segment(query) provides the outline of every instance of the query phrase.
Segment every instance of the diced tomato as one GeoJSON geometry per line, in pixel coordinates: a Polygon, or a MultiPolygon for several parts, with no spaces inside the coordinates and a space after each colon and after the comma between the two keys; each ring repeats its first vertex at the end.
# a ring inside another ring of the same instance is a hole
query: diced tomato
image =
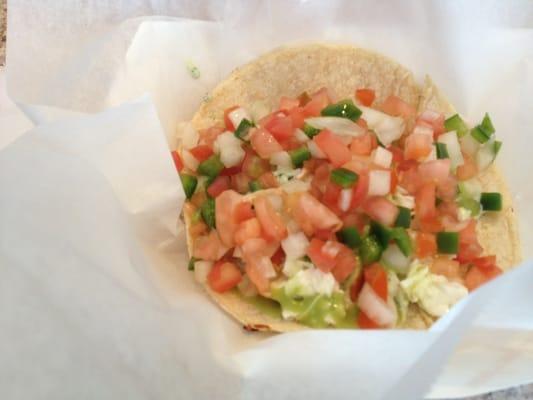
{"type": "Polygon", "coordinates": [[[392,169],[391,173],[390,188],[390,193],[394,193],[396,189],[398,182],[398,175],[396,171],[396,169],[392,169]]]}
{"type": "Polygon", "coordinates": [[[257,218],[252,218],[244,220],[240,223],[235,233],[235,243],[238,245],[242,245],[246,241],[253,238],[260,238],[262,233],[261,226],[257,218]]]}
{"type": "Polygon", "coordinates": [[[417,258],[424,259],[422,258],[432,257],[436,254],[437,250],[436,238],[434,234],[430,233],[422,232],[417,232],[416,239],[416,254],[417,258]]]}
{"type": "Polygon", "coordinates": [[[356,99],[364,106],[370,107],[375,99],[375,91],[371,89],[357,89],[355,95],[356,99]]]}
{"type": "MultiPolygon", "coordinates": [[[[413,170],[416,172],[418,166],[418,162],[415,160],[403,160],[399,162],[398,167],[397,167],[399,171],[406,171],[413,170]]],[[[403,153],[402,156],[403,158],[403,153]]]]}
{"type": "Polygon", "coordinates": [[[350,210],[354,210],[362,205],[368,193],[369,178],[368,174],[364,173],[359,175],[358,181],[356,185],[354,186],[350,208],[350,210]]]}
{"type": "Polygon", "coordinates": [[[437,190],[437,195],[441,200],[448,201],[453,201],[457,194],[457,180],[451,175],[442,181],[438,183],[437,190]]]}
{"type": "Polygon", "coordinates": [[[269,162],[260,158],[252,151],[248,149],[244,158],[242,165],[242,172],[247,176],[253,179],[259,178],[263,173],[268,171],[270,167],[269,162]]]}
{"type": "Polygon", "coordinates": [[[433,134],[435,139],[441,134],[445,131],[444,124],[445,118],[444,114],[430,110],[424,110],[417,119],[417,124],[424,122],[431,126],[433,130],[433,134]]]}
{"type": "Polygon", "coordinates": [[[421,220],[422,220],[436,216],[436,209],[435,205],[436,197],[436,185],[430,182],[423,185],[419,188],[416,194],[415,199],[415,215],[421,220]]]}
{"type": "Polygon", "coordinates": [[[212,197],[214,198],[218,197],[221,193],[230,188],[230,178],[227,176],[218,176],[209,186],[207,189],[208,194],[212,197]]]}
{"type": "Polygon", "coordinates": [[[239,269],[234,263],[228,262],[217,262],[213,267],[207,276],[207,280],[211,289],[217,292],[222,293],[229,290],[238,285],[242,278],[242,275],[239,269]]]}
{"type": "Polygon", "coordinates": [[[435,214],[435,216],[428,217],[420,219],[419,218],[417,219],[419,226],[419,230],[423,232],[430,233],[436,233],[443,230],[444,229],[439,216],[435,214]]]}
{"type": "Polygon", "coordinates": [[[483,250],[479,243],[477,239],[476,226],[476,221],[472,219],[465,228],[459,231],[459,251],[457,255],[457,260],[462,264],[469,263],[474,259],[480,257],[483,250]]]}
{"type": "Polygon", "coordinates": [[[230,118],[229,119],[229,114],[236,109],[240,107],[238,105],[230,107],[224,111],[224,121],[226,129],[233,132],[237,127],[234,126],[230,118]]]}
{"type": "Polygon", "coordinates": [[[497,266],[492,266],[490,270],[483,270],[474,264],[468,271],[465,277],[465,285],[470,292],[474,290],[483,284],[489,281],[502,273],[502,272],[497,266]]]}
{"type": "Polygon", "coordinates": [[[336,240],[335,233],[335,232],[329,229],[319,229],[314,231],[314,237],[324,241],[332,240],[336,240]]]}
{"type": "Polygon", "coordinates": [[[388,226],[392,226],[396,220],[399,210],[397,206],[384,197],[375,196],[367,199],[363,204],[363,210],[374,220],[384,225],[388,226]]]}
{"type": "Polygon", "coordinates": [[[408,136],[405,141],[404,154],[404,158],[407,160],[420,160],[428,156],[432,149],[432,139],[430,136],[423,134],[416,133],[408,136]]]}
{"type": "Polygon", "coordinates": [[[426,182],[435,182],[437,185],[444,181],[449,177],[451,169],[451,164],[450,159],[439,159],[426,162],[420,164],[418,168],[418,172],[421,178],[426,182]]]}
{"type": "Polygon", "coordinates": [[[282,96],[280,100],[280,102],[279,109],[288,111],[300,105],[300,103],[299,99],[295,99],[284,96],[282,96]]]}
{"type": "Polygon", "coordinates": [[[328,272],[332,270],[335,266],[336,262],[336,255],[333,255],[327,252],[323,251],[324,245],[332,242],[325,242],[317,238],[313,238],[310,243],[307,250],[307,254],[315,266],[324,272],[328,272]]]}
{"type": "Polygon", "coordinates": [[[467,180],[476,176],[478,172],[477,163],[473,158],[469,156],[464,154],[463,156],[464,160],[464,164],[457,167],[456,173],[457,179],[462,180],[467,180]]]}
{"type": "Polygon", "coordinates": [[[296,149],[302,147],[302,144],[294,135],[284,140],[280,141],[279,142],[283,149],[283,150],[288,151],[296,149]]]}
{"type": "Polygon", "coordinates": [[[330,229],[336,231],[342,226],[342,223],[336,214],[334,213],[327,207],[307,192],[303,192],[297,196],[297,201],[295,205],[290,208],[294,211],[299,210],[293,214],[295,218],[302,229],[304,225],[310,224],[314,229],[330,229]]]}
{"type": "Polygon", "coordinates": [[[193,256],[198,259],[209,261],[216,261],[221,258],[227,249],[221,241],[217,231],[213,229],[205,236],[200,236],[194,241],[193,250],[193,256]]]}
{"type": "Polygon", "coordinates": [[[351,154],[347,146],[337,137],[331,132],[327,130],[322,130],[313,140],[326,155],[331,162],[335,167],[339,167],[351,160],[351,154]]]}
{"type": "Polygon", "coordinates": [[[388,150],[392,153],[392,162],[398,165],[403,161],[403,152],[400,147],[394,145],[390,145],[387,149],[388,150]]]}
{"type": "Polygon", "coordinates": [[[272,263],[279,266],[283,264],[285,260],[285,254],[282,247],[280,246],[271,258],[272,263]]]}
{"type": "Polygon", "coordinates": [[[364,283],[364,278],[363,273],[360,272],[350,288],[350,299],[354,302],[356,302],[364,283]]]}
{"type": "Polygon", "coordinates": [[[242,201],[236,205],[233,213],[235,222],[239,223],[248,219],[255,217],[255,214],[252,203],[248,201],[242,201]]]}
{"type": "Polygon", "coordinates": [[[380,329],[381,327],[375,322],[366,315],[363,311],[359,310],[357,320],[357,324],[360,329],[380,329]]]}
{"type": "Polygon", "coordinates": [[[210,146],[204,145],[199,145],[189,150],[190,153],[200,162],[204,161],[212,155],[213,155],[213,151],[210,146]]]}
{"type": "Polygon", "coordinates": [[[177,151],[172,151],[171,154],[177,171],[180,172],[181,172],[184,166],[182,161],[177,151]]]}
{"type": "Polygon", "coordinates": [[[350,149],[351,153],[356,155],[367,156],[371,154],[372,150],[377,147],[377,140],[374,134],[370,132],[368,132],[360,136],[353,138],[350,145],[350,149]]]}
{"type": "Polygon", "coordinates": [[[366,120],[362,118],[359,118],[356,122],[356,124],[360,126],[361,128],[368,129],[368,125],[366,120]]]}
{"type": "Polygon", "coordinates": [[[280,215],[275,210],[267,197],[259,197],[254,200],[254,203],[256,214],[260,222],[264,236],[269,240],[279,241],[283,239],[287,236],[287,229],[280,215]]]}
{"type": "Polygon", "coordinates": [[[387,274],[384,268],[378,263],[374,263],[364,269],[364,276],[365,280],[372,288],[377,295],[386,302],[388,297],[388,291],[387,274]]]}
{"type": "Polygon", "coordinates": [[[324,194],[322,198],[322,202],[329,208],[338,215],[342,213],[338,205],[338,201],[342,188],[334,183],[328,180],[324,194]]]}
{"type": "Polygon", "coordinates": [[[257,153],[261,158],[268,159],[273,154],[283,150],[283,149],[277,140],[267,130],[260,128],[253,130],[250,137],[251,145],[252,147],[257,153]]]}
{"type": "Polygon", "coordinates": [[[230,180],[231,188],[241,194],[246,194],[249,190],[249,185],[250,179],[243,173],[237,173],[239,174],[231,175],[230,180]]]}
{"type": "Polygon", "coordinates": [[[279,186],[279,184],[272,172],[266,172],[260,176],[258,180],[261,186],[262,187],[266,189],[267,188],[275,188],[279,186]]]}
{"type": "Polygon", "coordinates": [[[343,227],[356,227],[360,234],[362,235],[364,231],[365,226],[368,225],[369,219],[364,213],[360,212],[351,212],[353,213],[346,214],[342,217],[343,227]]]}
{"type": "Polygon", "coordinates": [[[430,266],[430,271],[435,274],[444,276],[449,279],[455,280],[460,279],[460,275],[459,262],[454,260],[452,260],[446,257],[436,257],[430,266]]]}
{"type": "Polygon", "coordinates": [[[297,108],[294,108],[288,112],[288,116],[292,121],[292,125],[294,129],[298,129],[303,127],[304,123],[305,116],[303,108],[299,107],[295,107],[297,108]]]}
{"type": "Polygon", "coordinates": [[[214,126],[207,129],[201,130],[199,131],[200,143],[211,147],[216,139],[224,130],[223,128],[215,126],[214,126]]]}
{"type": "Polygon", "coordinates": [[[315,169],[311,184],[312,186],[317,188],[321,193],[325,192],[326,186],[330,180],[330,176],[331,168],[329,164],[325,162],[315,169]]]}
{"type": "Polygon", "coordinates": [[[241,172],[241,165],[237,165],[237,166],[226,168],[225,168],[221,171],[220,176],[231,176],[237,174],[241,172]]]}
{"type": "Polygon", "coordinates": [[[383,103],[381,106],[381,110],[386,113],[390,115],[397,116],[402,116],[405,118],[413,117],[416,113],[416,109],[398,97],[391,94],[383,103]]]}
{"type": "Polygon", "coordinates": [[[354,254],[350,249],[343,245],[341,249],[336,257],[336,264],[331,272],[337,281],[340,283],[344,282],[350,275],[354,271],[358,264],[358,260],[354,254]]]}
{"type": "Polygon", "coordinates": [[[496,265],[496,256],[492,255],[490,256],[478,257],[472,260],[472,264],[479,268],[481,271],[489,270],[494,266],[496,265]]]}
{"type": "Polygon", "coordinates": [[[237,205],[242,202],[242,196],[233,190],[227,190],[219,194],[215,201],[215,214],[216,226],[222,243],[228,247],[233,247],[234,243],[234,234],[238,226],[234,218],[234,210],[237,205]]]}
{"type": "Polygon", "coordinates": [[[331,101],[329,97],[328,91],[326,88],[322,88],[311,96],[311,100],[304,105],[303,111],[306,117],[310,117],[319,116],[323,108],[325,108],[331,101]]]}
{"type": "Polygon", "coordinates": [[[265,127],[274,137],[277,141],[282,141],[290,137],[294,134],[294,129],[292,123],[292,119],[287,116],[282,116],[280,117],[275,117],[268,122],[265,127]]]}

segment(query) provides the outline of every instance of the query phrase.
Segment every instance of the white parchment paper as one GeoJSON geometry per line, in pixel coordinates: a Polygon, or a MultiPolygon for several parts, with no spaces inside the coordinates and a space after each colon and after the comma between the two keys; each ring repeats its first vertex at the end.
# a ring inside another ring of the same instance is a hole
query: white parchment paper
{"type": "Polygon", "coordinates": [[[420,78],[428,72],[465,116],[474,121],[488,110],[504,143],[500,161],[515,196],[526,257],[532,255],[533,190],[528,176],[533,164],[529,151],[533,85],[533,3],[528,1],[440,2],[259,1],[163,2],[158,1],[38,3],[22,0],[9,2],[7,71],[9,92],[38,126],[0,152],[0,392],[2,398],[179,398],[224,399],[321,398],[408,399],[421,398],[435,381],[428,397],[454,397],[468,395],[533,381],[533,266],[528,263],[477,291],[427,332],[318,331],[281,335],[247,334],[205,297],[186,270],[187,259],[182,228],[176,222],[183,197],[167,148],[173,146],[176,123],[190,117],[207,92],[233,68],[274,47],[291,42],[318,40],[351,43],[380,51],[404,63],[420,78]],[[192,80],[185,65],[190,61],[200,67],[201,79],[192,80]]]}

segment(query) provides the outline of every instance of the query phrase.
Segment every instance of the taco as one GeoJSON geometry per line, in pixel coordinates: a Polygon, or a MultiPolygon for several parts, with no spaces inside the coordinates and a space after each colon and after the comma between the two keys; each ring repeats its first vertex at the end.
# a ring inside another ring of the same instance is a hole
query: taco
{"type": "Polygon", "coordinates": [[[520,261],[520,245],[510,196],[494,161],[501,147],[488,113],[477,125],[469,126],[428,78],[420,87],[409,70],[380,54],[349,46],[315,44],[277,49],[234,71],[229,77],[216,88],[179,135],[179,148],[173,153],[187,199],[183,209],[191,271],[217,304],[249,329],[281,332],[310,328],[426,328],[468,293],[520,261]]]}

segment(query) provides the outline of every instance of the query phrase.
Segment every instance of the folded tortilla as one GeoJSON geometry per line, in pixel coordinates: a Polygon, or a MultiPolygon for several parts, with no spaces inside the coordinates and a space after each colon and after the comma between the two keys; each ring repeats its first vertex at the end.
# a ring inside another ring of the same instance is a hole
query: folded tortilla
{"type": "MultiPolygon", "coordinates": [[[[225,109],[237,104],[249,109],[265,110],[264,115],[275,109],[281,96],[296,97],[304,91],[313,92],[325,86],[332,91],[337,99],[352,97],[355,89],[364,87],[374,89],[376,94],[375,104],[379,106],[389,95],[395,95],[419,110],[430,109],[444,113],[449,116],[457,112],[427,76],[422,87],[416,83],[412,73],[407,69],[389,58],[371,51],[346,45],[310,44],[301,46],[279,48],[233,71],[227,79],[219,84],[202,104],[191,121],[195,129],[206,129],[216,124],[223,125],[223,113],[225,109]]],[[[494,164],[483,175],[479,176],[484,191],[499,191],[504,199],[502,212],[482,215],[478,226],[478,238],[484,249],[490,249],[491,254],[496,254],[498,264],[505,272],[521,260],[521,253],[516,220],[511,197],[502,176],[494,164]]],[[[250,330],[285,332],[311,328],[294,321],[288,321],[264,312],[234,292],[216,293],[206,285],[205,290],[219,306],[250,330]]],[[[405,328],[422,329],[429,327],[435,319],[415,305],[410,305],[405,328]]],[[[192,240],[187,233],[188,251],[192,255],[192,240]]],[[[190,216],[185,214],[184,219],[187,231],[190,224],[190,216]]],[[[263,195],[262,191],[247,195],[251,197],[263,195]]]]}

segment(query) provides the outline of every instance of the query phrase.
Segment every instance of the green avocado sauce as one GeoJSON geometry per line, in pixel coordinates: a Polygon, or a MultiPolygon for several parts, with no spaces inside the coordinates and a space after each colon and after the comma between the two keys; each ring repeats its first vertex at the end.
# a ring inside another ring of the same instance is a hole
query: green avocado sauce
{"type": "Polygon", "coordinates": [[[272,289],[272,295],[273,299],[266,298],[258,295],[253,297],[240,295],[241,299],[245,302],[252,305],[262,313],[271,317],[282,319],[282,310],[291,315],[297,321],[305,325],[315,328],[327,328],[350,329],[356,328],[357,308],[355,305],[345,306],[344,296],[343,292],[338,291],[329,296],[319,294],[312,296],[295,296],[291,297],[287,295],[283,287],[272,289]]]}

